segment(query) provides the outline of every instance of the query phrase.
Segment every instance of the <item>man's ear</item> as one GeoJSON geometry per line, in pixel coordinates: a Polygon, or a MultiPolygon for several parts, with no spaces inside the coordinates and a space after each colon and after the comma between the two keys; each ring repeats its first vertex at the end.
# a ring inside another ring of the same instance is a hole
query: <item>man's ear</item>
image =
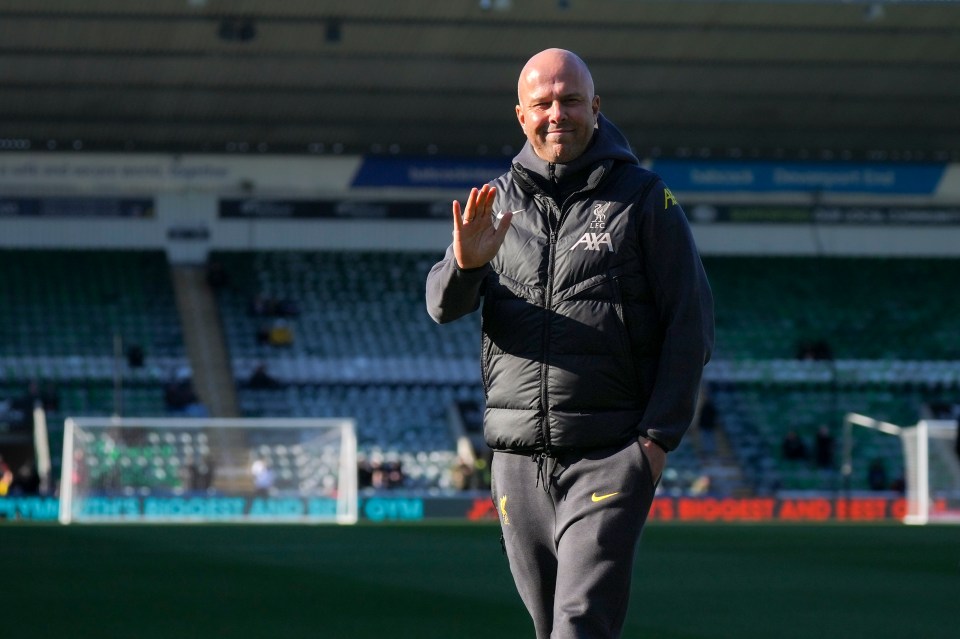
{"type": "Polygon", "coordinates": [[[518,121],[523,128],[524,122],[524,117],[522,108],[519,104],[515,106],[515,110],[518,121]]]}

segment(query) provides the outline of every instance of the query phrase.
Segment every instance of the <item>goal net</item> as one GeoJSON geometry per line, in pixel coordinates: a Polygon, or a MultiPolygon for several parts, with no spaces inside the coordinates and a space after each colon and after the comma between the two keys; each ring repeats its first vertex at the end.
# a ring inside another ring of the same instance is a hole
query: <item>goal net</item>
{"type": "Polygon", "coordinates": [[[904,519],[906,523],[923,524],[935,522],[947,522],[960,523],[960,459],[957,448],[958,425],[956,420],[922,420],[916,426],[904,429],[901,433],[904,449],[907,492],[907,512],[904,519]]]}
{"type": "Polygon", "coordinates": [[[855,457],[853,427],[858,426],[877,432],[899,436],[903,452],[906,507],[903,522],[910,524],[943,523],[960,523],[960,451],[957,444],[958,424],[956,420],[922,420],[913,426],[903,427],[851,413],[846,416],[844,427],[844,455],[843,472],[848,478],[853,469],[855,457]]]}
{"type": "Polygon", "coordinates": [[[222,522],[274,523],[356,523],[358,512],[357,487],[357,446],[353,419],[283,419],[71,418],[65,421],[59,520],[63,523],[81,522],[176,523],[222,522]]]}

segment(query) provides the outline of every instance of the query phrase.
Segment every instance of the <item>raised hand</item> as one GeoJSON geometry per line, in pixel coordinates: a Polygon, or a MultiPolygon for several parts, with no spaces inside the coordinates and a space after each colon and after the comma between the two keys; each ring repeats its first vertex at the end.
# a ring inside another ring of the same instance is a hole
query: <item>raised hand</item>
{"type": "Polygon", "coordinates": [[[496,227],[494,227],[492,210],[496,192],[495,188],[485,184],[481,189],[472,188],[462,215],[459,201],[453,201],[452,211],[454,220],[453,249],[458,265],[462,269],[476,268],[486,264],[494,257],[502,244],[512,218],[512,212],[505,212],[496,227]]]}

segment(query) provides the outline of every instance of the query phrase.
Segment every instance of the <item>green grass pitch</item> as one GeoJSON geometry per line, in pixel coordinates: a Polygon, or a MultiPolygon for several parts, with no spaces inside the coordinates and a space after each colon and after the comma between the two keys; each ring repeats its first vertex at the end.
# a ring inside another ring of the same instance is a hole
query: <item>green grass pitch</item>
{"type": "MultiPolygon", "coordinates": [[[[513,587],[495,525],[424,524],[339,527],[206,525],[184,526],[72,526],[9,524],[0,526],[0,572],[5,580],[0,617],[5,636],[49,638],[279,638],[504,639],[533,637],[532,627],[513,587]]],[[[913,638],[955,638],[960,598],[960,527],[882,525],[706,525],[657,523],[647,526],[641,545],[624,637],[668,639],[913,638]]]]}

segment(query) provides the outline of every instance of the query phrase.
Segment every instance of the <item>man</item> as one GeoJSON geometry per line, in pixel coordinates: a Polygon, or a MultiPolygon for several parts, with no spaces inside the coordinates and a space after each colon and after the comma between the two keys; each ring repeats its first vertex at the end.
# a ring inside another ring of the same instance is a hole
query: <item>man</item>
{"type": "Polygon", "coordinates": [[[658,176],[641,168],[623,135],[602,115],[590,72],[581,59],[567,50],[549,49],[532,56],[519,75],[517,118],[528,140],[509,172],[470,194],[464,207],[453,201],[453,243],[428,275],[426,299],[429,312],[436,322],[449,322],[477,309],[483,297],[481,369],[486,398],[483,435],[493,450],[492,488],[513,578],[540,638],[618,638],[626,615],[634,552],[668,453],[678,445],[693,416],[701,375],[713,343],[712,296],[682,209],[658,176]]]}

